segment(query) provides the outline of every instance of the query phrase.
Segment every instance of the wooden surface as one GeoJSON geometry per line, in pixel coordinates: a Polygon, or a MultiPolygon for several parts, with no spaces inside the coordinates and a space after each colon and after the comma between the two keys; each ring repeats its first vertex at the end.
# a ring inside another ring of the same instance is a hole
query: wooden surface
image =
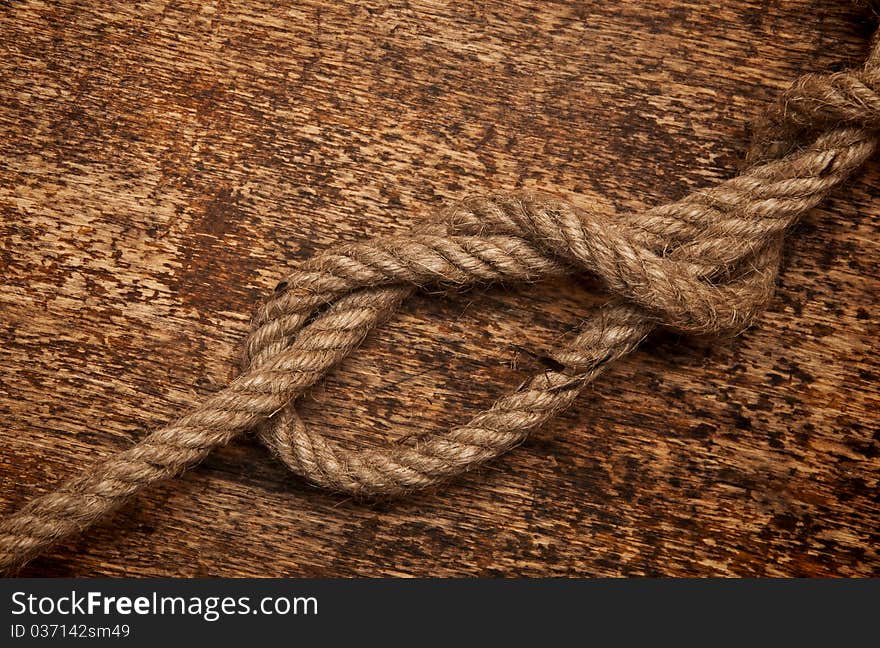
{"type": "MultiPolygon", "coordinates": [[[[657,204],[734,174],[747,142],[747,122],[799,73],[856,65],[865,53],[873,21],[846,1],[586,2],[247,2],[144,2],[132,4],[9,2],[0,4],[0,512],[5,513],[175,417],[230,380],[252,308],[296,262],[334,242],[403,231],[430,211],[472,191],[542,188],[576,200],[597,199],[624,211],[657,204]]],[[[756,326],[736,340],[708,342],[661,333],[606,375],[567,413],[512,454],[441,489],[372,505],[319,491],[290,474],[250,436],[222,450],[182,478],[144,493],[109,519],[29,566],[23,575],[366,575],[880,575],[880,399],[878,395],[880,164],[875,163],[792,232],[777,296],[756,326]]],[[[541,350],[570,332],[603,297],[588,277],[531,286],[417,297],[301,403],[306,419],[353,444],[461,423],[538,368],[541,350]]]]}

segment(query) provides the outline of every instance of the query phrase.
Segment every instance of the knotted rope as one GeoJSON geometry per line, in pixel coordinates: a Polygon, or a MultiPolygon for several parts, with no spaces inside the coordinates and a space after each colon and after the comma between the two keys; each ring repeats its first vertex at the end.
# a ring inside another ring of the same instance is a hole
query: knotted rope
{"type": "Polygon", "coordinates": [[[574,401],[578,394],[612,362],[633,350],[658,325],[685,332],[708,334],[738,332],[749,325],[771,295],[778,269],[784,232],[839,184],[854,174],[875,151],[880,118],[880,50],[876,37],[864,69],[803,77],[784,93],[757,130],[748,159],[753,165],[740,175],[675,202],[638,213],[616,215],[544,195],[491,195],[465,199],[430,225],[411,235],[369,240],[325,251],[294,270],[257,311],[245,348],[245,366],[239,377],[185,416],[32,501],[0,524],[0,571],[12,571],[54,543],[85,528],[147,486],[175,476],[205,458],[215,448],[251,429],[293,471],[319,486],[362,495],[395,494],[432,485],[502,454],[574,401]],[[419,286],[452,286],[535,280],[579,271],[597,275],[614,298],[587,320],[575,338],[551,354],[561,369],[540,373],[459,428],[355,452],[303,424],[294,401],[353,350],[419,286]]]}

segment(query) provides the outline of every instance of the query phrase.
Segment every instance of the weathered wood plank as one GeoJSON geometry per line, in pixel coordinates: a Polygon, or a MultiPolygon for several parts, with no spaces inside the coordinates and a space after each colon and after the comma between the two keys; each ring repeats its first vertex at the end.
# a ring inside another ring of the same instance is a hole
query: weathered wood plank
{"type": "MultiPolygon", "coordinates": [[[[797,74],[855,64],[863,56],[873,23],[846,2],[736,0],[714,8],[700,2],[406,2],[312,2],[146,2],[108,9],[88,3],[5,3],[0,10],[0,449],[0,511],[5,513],[176,416],[230,379],[252,307],[291,265],[333,242],[404,230],[428,211],[472,191],[536,187],[626,210],[669,200],[734,173],[747,141],[746,124],[797,74]]],[[[441,489],[371,506],[319,491],[290,475],[250,438],[222,450],[184,478],[145,493],[108,520],[28,567],[26,575],[880,575],[880,427],[878,387],[880,167],[874,165],[792,233],[777,298],[755,328],[736,340],[710,343],[661,334],[607,375],[567,413],[523,448],[441,489]]],[[[524,287],[418,297],[302,403],[306,418],[354,444],[463,421],[539,367],[530,355],[562,337],[603,297],[584,278],[524,287]]]]}

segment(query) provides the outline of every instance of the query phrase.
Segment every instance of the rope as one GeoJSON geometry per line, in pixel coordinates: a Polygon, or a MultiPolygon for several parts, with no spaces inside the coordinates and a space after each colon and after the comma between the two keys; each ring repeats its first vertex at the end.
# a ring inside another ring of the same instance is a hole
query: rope
{"type": "Polygon", "coordinates": [[[785,231],[843,181],[852,176],[875,151],[880,120],[880,47],[876,38],[864,68],[827,75],[806,75],[785,91],[758,128],[747,158],[752,166],[738,176],[674,202],[639,213],[615,215],[541,194],[492,195],[467,198],[412,235],[364,241],[324,251],[292,272],[257,311],[245,347],[245,369],[228,386],[173,423],[35,499],[0,523],[0,572],[12,572],[60,540],[81,531],[146,487],[179,474],[250,429],[292,470],[317,485],[358,495],[398,494],[436,484],[506,452],[571,403],[610,363],[632,351],[657,326],[699,334],[737,333],[748,327],[772,294],[785,231]],[[572,341],[551,353],[561,369],[538,374],[463,425],[435,435],[381,444],[358,453],[306,426],[297,414],[294,401],[360,344],[368,333],[394,312],[419,286],[462,287],[478,284],[534,281],[549,276],[587,272],[599,277],[613,298],[590,317],[572,341]]]}

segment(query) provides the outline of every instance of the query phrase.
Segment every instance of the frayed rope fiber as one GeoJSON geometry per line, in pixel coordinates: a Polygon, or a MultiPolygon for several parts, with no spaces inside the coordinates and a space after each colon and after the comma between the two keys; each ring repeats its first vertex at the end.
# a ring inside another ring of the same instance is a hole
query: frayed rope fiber
{"type": "Polygon", "coordinates": [[[397,494],[435,484],[504,453],[574,401],[578,394],[612,362],[632,351],[657,326],[699,334],[737,333],[749,325],[773,293],[785,230],[863,165],[877,148],[880,125],[880,49],[876,35],[864,68],[827,75],[806,75],[791,86],[756,129],[746,172],[677,201],[639,213],[616,215],[539,194],[492,195],[467,198],[415,233],[336,247],[307,261],[285,279],[257,312],[246,344],[244,370],[228,386],[173,423],[30,502],[0,524],[0,571],[10,573],[60,540],[78,533],[149,485],[179,475],[215,449],[251,429],[291,470],[318,485],[359,495],[397,494]],[[355,452],[304,425],[295,409],[295,400],[352,351],[419,286],[458,286],[532,280],[573,273],[590,273],[599,277],[613,298],[588,319],[572,341],[551,353],[559,368],[536,375],[465,424],[444,432],[355,452]]]}

